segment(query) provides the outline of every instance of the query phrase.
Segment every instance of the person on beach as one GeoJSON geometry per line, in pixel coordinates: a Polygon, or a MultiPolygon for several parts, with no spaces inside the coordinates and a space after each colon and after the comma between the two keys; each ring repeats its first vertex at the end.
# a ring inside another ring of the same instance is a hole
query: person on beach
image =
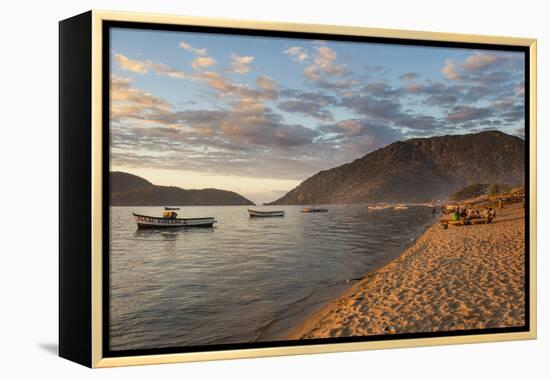
{"type": "Polygon", "coordinates": [[[485,206],[485,210],[483,212],[483,216],[485,219],[485,224],[489,223],[493,220],[493,216],[492,218],[491,214],[493,210],[494,209],[490,209],[489,206],[485,206]]]}
{"type": "Polygon", "coordinates": [[[432,218],[435,217],[436,210],[435,206],[433,207],[432,208],[432,218]]]}

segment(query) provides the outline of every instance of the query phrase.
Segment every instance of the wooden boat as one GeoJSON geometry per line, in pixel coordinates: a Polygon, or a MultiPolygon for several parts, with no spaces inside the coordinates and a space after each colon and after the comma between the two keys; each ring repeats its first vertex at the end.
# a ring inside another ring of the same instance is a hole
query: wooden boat
{"type": "Polygon", "coordinates": [[[163,217],[156,217],[132,213],[136,221],[138,229],[157,229],[164,228],[187,227],[213,227],[213,224],[218,222],[213,217],[197,218],[185,218],[163,217]]]}
{"type": "Polygon", "coordinates": [[[391,205],[369,205],[368,208],[370,210],[382,210],[386,209],[391,208],[391,205]]]}
{"type": "Polygon", "coordinates": [[[164,210],[167,211],[180,210],[180,208],[176,207],[164,207],[164,210]]]}
{"type": "Polygon", "coordinates": [[[493,219],[492,217],[488,218],[478,218],[472,219],[458,220],[454,220],[448,219],[440,220],[441,225],[454,226],[459,226],[476,225],[487,224],[492,223],[493,219]]]}
{"type": "Polygon", "coordinates": [[[279,217],[284,216],[285,212],[281,210],[282,211],[261,211],[249,209],[247,209],[248,212],[250,217],[279,217]]]}
{"type": "Polygon", "coordinates": [[[404,210],[408,209],[408,206],[402,205],[395,205],[394,208],[396,210],[404,210]]]}
{"type": "Polygon", "coordinates": [[[302,208],[301,211],[303,213],[313,213],[328,212],[328,209],[324,208],[304,207],[306,208],[302,208]]]}

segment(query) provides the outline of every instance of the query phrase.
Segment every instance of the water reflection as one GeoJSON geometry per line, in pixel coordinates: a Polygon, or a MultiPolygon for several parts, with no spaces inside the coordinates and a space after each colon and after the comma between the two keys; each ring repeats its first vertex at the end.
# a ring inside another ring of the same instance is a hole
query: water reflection
{"type": "Polygon", "coordinates": [[[390,260],[423,231],[432,220],[430,208],[412,207],[405,211],[382,210],[375,213],[364,206],[328,206],[329,213],[301,213],[299,206],[276,207],[285,211],[285,216],[273,218],[250,218],[245,207],[183,207],[179,213],[180,217],[215,216],[218,222],[214,228],[183,228],[152,230],[137,230],[131,211],[153,215],[159,214],[163,208],[111,208],[110,253],[110,315],[111,349],[124,349],[229,343],[277,339],[310,309],[333,297],[354,279],[390,260]]]}

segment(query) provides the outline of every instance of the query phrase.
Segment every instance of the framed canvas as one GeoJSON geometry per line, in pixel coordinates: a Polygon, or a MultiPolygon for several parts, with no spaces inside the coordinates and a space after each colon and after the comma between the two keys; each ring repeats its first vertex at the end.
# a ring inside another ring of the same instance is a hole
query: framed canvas
{"type": "Polygon", "coordinates": [[[60,22],[60,189],[59,352],[62,357],[90,367],[99,367],[527,339],[536,338],[536,40],[526,39],[320,25],[272,23],[160,15],[91,11],[60,22]]]}

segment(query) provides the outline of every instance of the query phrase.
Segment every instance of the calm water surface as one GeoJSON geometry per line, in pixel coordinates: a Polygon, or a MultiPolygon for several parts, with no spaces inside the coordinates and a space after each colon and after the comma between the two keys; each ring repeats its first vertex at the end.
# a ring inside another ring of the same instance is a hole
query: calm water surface
{"type": "Polygon", "coordinates": [[[299,206],[258,207],[259,210],[285,209],[285,218],[249,218],[246,207],[238,206],[204,207],[182,207],[178,217],[214,216],[218,221],[213,229],[138,230],[131,212],[159,216],[163,209],[159,207],[110,207],[110,343],[113,350],[250,342],[280,339],[309,314],[337,295],[364,274],[377,268],[394,258],[433,222],[431,207],[411,207],[407,210],[387,210],[369,211],[366,205],[344,206],[327,206],[329,213],[301,213],[299,206]]]}

